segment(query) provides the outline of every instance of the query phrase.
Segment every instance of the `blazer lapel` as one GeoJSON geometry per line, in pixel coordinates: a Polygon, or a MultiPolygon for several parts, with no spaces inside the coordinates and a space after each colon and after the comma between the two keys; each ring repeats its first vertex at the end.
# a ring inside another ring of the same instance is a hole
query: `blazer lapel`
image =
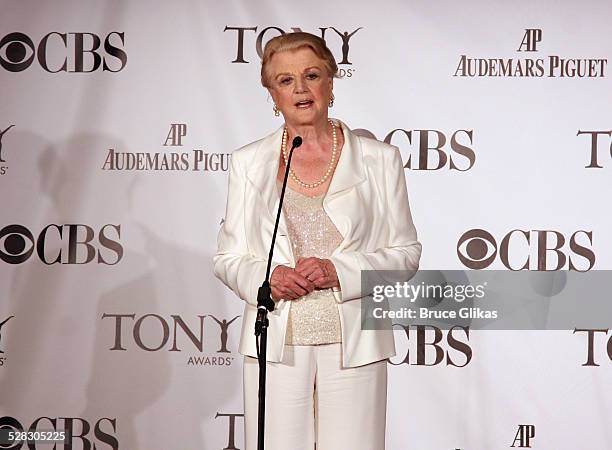
{"type": "Polygon", "coordinates": [[[340,158],[338,162],[325,198],[328,201],[334,198],[338,198],[339,194],[366,180],[362,151],[357,135],[351,132],[347,125],[336,119],[343,131],[345,141],[341,153],[340,158]]]}
{"type": "Polygon", "coordinates": [[[366,180],[362,151],[360,142],[357,136],[342,122],[338,121],[342,128],[345,140],[340,157],[327,193],[323,200],[323,208],[342,236],[343,240],[336,249],[334,253],[341,251],[351,239],[350,237],[351,231],[355,226],[351,222],[350,217],[355,215],[353,210],[356,206],[349,201],[346,196],[353,190],[353,188],[366,180]]]}
{"type": "MultiPolygon", "coordinates": [[[[247,171],[247,177],[257,190],[266,206],[267,211],[273,220],[275,220],[280,199],[276,183],[279,164],[280,149],[283,131],[283,125],[278,130],[273,133],[262,140],[255,153],[251,166],[247,171]]],[[[286,226],[282,213],[279,225],[279,230],[283,230],[286,234],[286,226]]]]}

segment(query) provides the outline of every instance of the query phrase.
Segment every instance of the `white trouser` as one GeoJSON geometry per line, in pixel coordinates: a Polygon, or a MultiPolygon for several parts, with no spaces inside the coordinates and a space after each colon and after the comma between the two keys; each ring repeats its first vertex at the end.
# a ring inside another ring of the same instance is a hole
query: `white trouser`
{"type": "MultiPolygon", "coordinates": [[[[265,450],[315,450],[327,450],[348,449],[353,450],[384,450],[385,438],[387,387],[387,364],[385,360],[354,368],[341,368],[341,344],[327,344],[307,346],[285,346],[283,361],[279,363],[267,363],[265,442],[265,450]]],[[[245,450],[257,450],[258,394],[258,363],[256,358],[244,357],[244,398],[245,450]]]]}

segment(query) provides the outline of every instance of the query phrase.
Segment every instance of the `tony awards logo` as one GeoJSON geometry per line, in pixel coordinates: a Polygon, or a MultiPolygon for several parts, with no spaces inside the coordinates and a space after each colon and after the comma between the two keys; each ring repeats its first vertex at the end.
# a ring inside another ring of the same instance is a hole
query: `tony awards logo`
{"type": "MultiPolygon", "coordinates": [[[[245,38],[250,46],[252,42],[252,37],[255,37],[254,47],[255,51],[259,58],[263,58],[263,50],[265,43],[271,38],[278,35],[285,35],[288,31],[276,26],[269,26],[262,28],[258,26],[249,27],[229,26],[224,27],[224,32],[235,32],[236,40],[236,49],[235,58],[230,62],[235,63],[247,64],[251,62],[245,55],[245,38]]],[[[364,27],[358,27],[350,31],[342,31],[334,27],[319,27],[319,34],[321,38],[325,40],[327,45],[334,54],[339,66],[339,75],[343,77],[351,78],[356,71],[354,67],[344,67],[353,65],[349,57],[351,39],[364,27]]],[[[298,27],[291,27],[289,32],[300,32],[304,30],[298,27]]],[[[318,33],[313,31],[313,35],[318,33]]]]}
{"type": "Polygon", "coordinates": [[[606,152],[606,146],[608,146],[609,154],[610,158],[612,159],[612,135],[612,130],[593,130],[589,131],[585,130],[578,130],[577,136],[584,135],[590,136],[590,160],[588,165],[584,166],[586,168],[603,168],[603,164],[602,160],[608,160],[605,158],[606,152]],[[603,150],[602,153],[598,151],[603,150]]]}
{"type": "Polygon", "coordinates": [[[1,367],[6,363],[7,359],[7,358],[3,349],[2,341],[2,337],[4,330],[5,325],[8,321],[14,317],[12,315],[0,322],[0,367],[1,367]]]}
{"type": "Polygon", "coordinates": [[[127,314],[103,313],[102,320],[108,319],[114,323],[113,345],[107,350],[116,351],[176,352],[180,354],[188,353],[184,357],[187,366],[230,366],[235,359],[232,350],[228,349],[228,331],[230,327],[240,316],[235,317],[229,320],[208,314],[188,317],[175,314],[165,317],[154,313],[150,313],[138,316],[134,313],[127,314]],[[204,326],[207,321],[212,326],[204,326]]]}
{"type": "MultiPolygon", "coordinates": [[[[0,133],[0,163],[5,163],[6,161],[3,156],[2,150],[3,148],[3,143],[2,143],[4,136],[14,125],[10,125],[2,131],[0,133]]],[[[9,167],[4,165],[0,165],[0,175],[4,175],[5,173],[8,168],[9,167]]]]}

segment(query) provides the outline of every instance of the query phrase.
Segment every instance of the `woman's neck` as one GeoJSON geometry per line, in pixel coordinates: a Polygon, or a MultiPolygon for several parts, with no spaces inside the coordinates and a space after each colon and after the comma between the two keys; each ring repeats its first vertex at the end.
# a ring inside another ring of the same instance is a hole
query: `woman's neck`
{"type": "Polygon", "coordinates": [[[301,125],[295,125],[287,124],[288,136],[288,142],[291,142],[295,136],[301,136],[303,143],[302,145],[311,146],[319,146],[329,142],[331,134],[329,122],[326,117],[315,124],[301,125]]]}

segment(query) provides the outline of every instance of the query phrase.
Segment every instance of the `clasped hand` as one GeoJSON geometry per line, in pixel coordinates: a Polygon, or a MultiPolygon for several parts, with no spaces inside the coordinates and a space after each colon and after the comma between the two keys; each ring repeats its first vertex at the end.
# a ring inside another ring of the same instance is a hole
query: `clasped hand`
{"type": "Polygon", "coordinates": [[[314,257],[299,258],[294,269],[286,266],[280,265],[275,268],[270,278],[270,283],[273,300],[277,301],[281,299],[290,300],[294,300],[307,294],[316,289],[325,289],[339,286],[337,275],[334,264],[328,259],[322,259],[314,257]]]}

